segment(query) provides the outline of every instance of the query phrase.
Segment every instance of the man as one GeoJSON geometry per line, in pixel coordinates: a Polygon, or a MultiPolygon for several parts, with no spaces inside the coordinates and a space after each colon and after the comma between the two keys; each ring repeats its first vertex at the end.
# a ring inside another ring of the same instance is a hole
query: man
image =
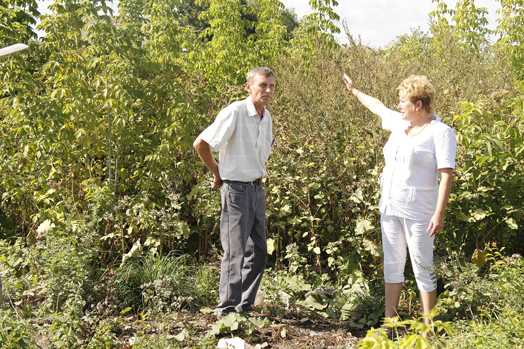
{"type": "Polygon", "coordinates": [[[272,123],[270,113],[264,108],[270,101],[275,89],[275,75],[269,68],[257,67],[248,72],[245,87],[250,95],[247,99],[233,103],[221,111],[213,124],[203,131],[194,143],[194,147],[205,164],[213,174],[212,189],[222,186],[221,193],[222,209],[220,226],[222,246],[224,250],[222,262],[219,292],[220,296],[220,303],[217,308],[219,318],[233,312],[241,312],[250,311],[260,284],[267,260],[267,249],[265,229],[265,194],[261,184],[261,179],[268,176],[265,167],[265,163],[269,157],[272,144],[272,123]],[[219,164],[212,155],[211,149],[219,152],[219,164]]]}

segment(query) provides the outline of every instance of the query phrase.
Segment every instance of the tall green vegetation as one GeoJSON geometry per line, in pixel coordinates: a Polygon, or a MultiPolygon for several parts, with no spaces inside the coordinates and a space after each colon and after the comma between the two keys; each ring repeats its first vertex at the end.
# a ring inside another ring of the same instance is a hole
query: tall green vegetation
{"type": "Polygon", "coordinates": [[[287,11],[279,1],[214,0],[197,2],[198,18],[183,6],[196,3],[172,0],[150,1],[120,1],[116,14],[104,1],[56,0],[49,15],[39,16],[33,2],[6,4],[15,34],[2,27],[0,44],[29,40],[34,34],[30,26],[39,17],[46,37],[30,41],[31,51],[0,61],[0,72],[6,97],[1,100],[0,141],[0,209],[1,235],[9,244],[31,248],[47,238],[36,230],[45,220],[53,223],[61,238],[91,248],[89,274],[149,251],[164,255],[174,250],[205,256],[218,246],[219,196],[208,188],[209,175],[191,147],[194,137],[211,122],[222,107],[247,95],[242,87],[245,72],[254,65],[267,65],[277,72],[277,93],[270,109],[275,120],[275,144],[269,165],[268,196],[268,233],[272,264],[283,269],[289,259],[302,264],[312,277],[344,282],[353,273],[362,272],[370,279],[380,278],[381,258],[377,179],[383,165],[381,151],[388,134],[381,130],[378,120],[346,93],[340,77],[347,71],[362,89],[395,109],[397,84],[409,74],[427,74],[438,90],[438,112],[455,130],[459,140],[458,167],[444,235],[436,241],[440,255],[455,251],[482,253],[485,243],[496,242],[516,250],[522,247],[522,209],[518,196],[522,191],[522,89],[517,88],[521,72],[517,22],[522,19],[520,2],[503,2],[497,42],[490,44],[485,9],[476,7],[474,1],[459,1],[453,10],[440,0],[431,16],[432,25],[428,33],[417,30],[399,37],[384,49],[372,50],[356,40],[347,30],[348,44],[341,45],[334,39],[337,1],[310,0],[313,13],[302,20],[290,34],[287,11]],[[293,246],[306,258],[295,259],[286,247],[293,246]]]}
{"type": "Polygon", "coordinates": [[[33,0],[2,0],[0,3],[0,42],[3,46],[21,42],[27,42],[32,38],[36,37],[33,27],[36,23],[36,19],[39,15],[37,2],[33,0]]]}
{"type": "MultiPolygon", "coordinates": [[[[94,242],[104,251],[120,251],[121,255],[144,248],[165,251],[185,247],[191,233],[190,225],[196,222],[205,227],[198,201],[188,195],[201,180],[198,162],[191,149],[192,138],[221,107],[243,93],[234,85],[240,84],[247,68],[259,64],[274,66],[279,56],[299,44],[288,40],[282,3],[272,1],[258,1],[247,5],[241,1],[215,1],[207,3],[207,10],[199,15],[210,24],[202,33],[193,32],[190,26],[181,26],[176,1],[150,2],[120,1],[118,13],[113,13],[104,1],[90,2],[63,0],[50,5],[51,13],[42,17],[40,27],[47,35],[39,41],[34,41],[26,60],[21,57],[4,60],[2,74],[9,97],[2,100],[4,115],[2,119],[2,213],[4,234],[13,238],[24,237],[29,245],[35,242],[35,230],[42,221],[51,220],[59,228],[74,234],[87,230],[96,231],[100,237],[94,242]],[[256,18],[246,19],[239,13],[256,14],[256,18]]],[[[299,28],[306,33],[311,27],[328,25],[323,15],[330,7],[319,2],[316,16],[299,28]]],[[[33,21],[21,21],[27,28],[33,21]]],[[[304,36],[298,41],[316,40],[304,36]]],[[[212,206],[204,203],[203,211],[212,206]]]]}
{"type": "MultiPolygon", "coordinates": [[[[443,234],[436,239],[437,257],[461,254],[484,270],[491,264],[507,280],[520,279],[522,262],[504,270],[501,256],[491,261],[486,246],[503,246],[508,254],[523,248],[523,181],[524,147],[521,22],[523,18],[521,1],[501,1],[501,20],[493,36],[486,26],[486,11],[470,0],[459,1],[454,9],[437,0],[429,31],[412,30],[378,51],[365,46],[346,30],[347,44],[335,41],[336,0],[310,0],[311,14],[298,23],[279,1],[201,0],[120,1],[115,13],[105,1],[55,0],[48,15],[40,16],[33,1],[5,1],[0,4],[0,46],[26,41],[31,50],[0,60],[2,95],[0,107],[0,275],[4,281],[6,299],[20,305],[0,315],[5,328],[19,328],[13,332],[0,331],[0,337],[7,343],[28,342],[33,325],[18,315],[39,312],[50,319],[54,344],[72,347],[92,337],[91,343],[116,343],[112,333],[125,312],[157,309],[195,309],[216,299],[216,276],[211,268],[186,266],[206,259],[215,260],[219,249],[219,195],[209,187],[210,176],[192,148],[193,140],[226,104],[247,96],[243,86],[245,72],[254,65],[267,65],[277,73],[277,92],[269,108],[274,119],[275,144],[268,165],[270,176],[266,183],[268,251],[275,277],[285,270],[289,276],[268,287],[276,296],[283,290],[301,296],[314,285],[327,284],[344,290],[331,298],[311,296],[307,304],[333,318],[361,314],[367,327],[381,317],[379,295],[369,293],[381,289],[381,252],[377,180],[383,165],[381,152],[388,135],[373,116],[345,90],[341,74],[348,73],[362,90],[381,99],[393,110],[397,104],[396,85],[411,73],[429,76],[438,91],[437,110],[445,122],[454,128],[459,142],[455,180],[443,234]],[[32,26],[38,18],[45,37],[36,40],[32,26]],[[171,259],[174,250],[183,257],[171,259]]],[[[438,301],[448,308],[445,316],[465,310],[454,307],[463,293],[473,295],[468,279],[459,285],[442,271],[448,294],[438,301]]],[[[500,316],[499,309],[483,311],[473,298],[465,301],[474,316],[500,316]]]]}
{"type": "Polygon", "coordinates": [[[505,56],[512,64],[516,70],[518,79],[524,79],[524,49],[523,34],[524,2],[519,0],[500,0],[501,8],[499,12],[500,17],[496,32],[499,36],[499,43],[501,47],[501,50],[505,56]]]}

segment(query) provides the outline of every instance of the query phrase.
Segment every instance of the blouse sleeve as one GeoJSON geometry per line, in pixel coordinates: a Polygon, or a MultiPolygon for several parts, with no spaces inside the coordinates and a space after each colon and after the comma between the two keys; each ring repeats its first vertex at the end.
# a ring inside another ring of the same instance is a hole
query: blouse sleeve
{"type": "Polygon", "coordinates": [[[435,140],[435,149],[437,164],[437,169],[450,168],[455,169],[455,164],[457,143],[455,135],[453,130],[447,125],[444,130],[438,134],[435,140]]]}
{"type": "Polygon", "coordinates": [[[401,113],[393,111],[394,110],[388,110],[389,112],[384,115],[382,119],[382,128],[393,132],[398,131],[403,131],[407,129],[407,128],[410,124],[409,122],[402,119],[401,113]]]}

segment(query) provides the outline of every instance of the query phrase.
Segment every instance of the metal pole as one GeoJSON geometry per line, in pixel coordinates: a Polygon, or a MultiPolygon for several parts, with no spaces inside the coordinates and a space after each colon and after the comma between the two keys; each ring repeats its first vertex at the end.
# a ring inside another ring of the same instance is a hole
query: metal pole
{"type": "MultiPolygon", "coordinates": [[[[0,49],[0,57],[3,57],[23,51],[29,48],[29,46],[24,44],[18,43],[17,44],[11,45],[0,49]]],[[[0,276],[0,308],[2,307],[3,299],[3,293],[2,280],[0,276]]]]}
{"type": "Polygon", "coordinates": [[[0,57],[8,56],[9,55],[23,51],[29,48],[29,46],[24,44],[19,43],[17,44],[16,44],[1,48],[0,51],[0,57]]]}

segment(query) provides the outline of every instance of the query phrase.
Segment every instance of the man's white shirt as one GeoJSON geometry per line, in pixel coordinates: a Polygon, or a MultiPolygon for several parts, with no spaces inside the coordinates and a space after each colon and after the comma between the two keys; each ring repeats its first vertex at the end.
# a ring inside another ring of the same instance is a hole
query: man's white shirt
{"type": "Polygon", "coordinates": [[[257,112],[250,96],[244,100],[236,102],[221,110],[214,122],[200,134],[200,138],[210,145],[215,152],[219,152],[219,171],[221,179],[246,182],[268,176],[265,165],[270,153],[272,144],[272,122],[270,113],[264,108],[262,120],[257,112]]]}

